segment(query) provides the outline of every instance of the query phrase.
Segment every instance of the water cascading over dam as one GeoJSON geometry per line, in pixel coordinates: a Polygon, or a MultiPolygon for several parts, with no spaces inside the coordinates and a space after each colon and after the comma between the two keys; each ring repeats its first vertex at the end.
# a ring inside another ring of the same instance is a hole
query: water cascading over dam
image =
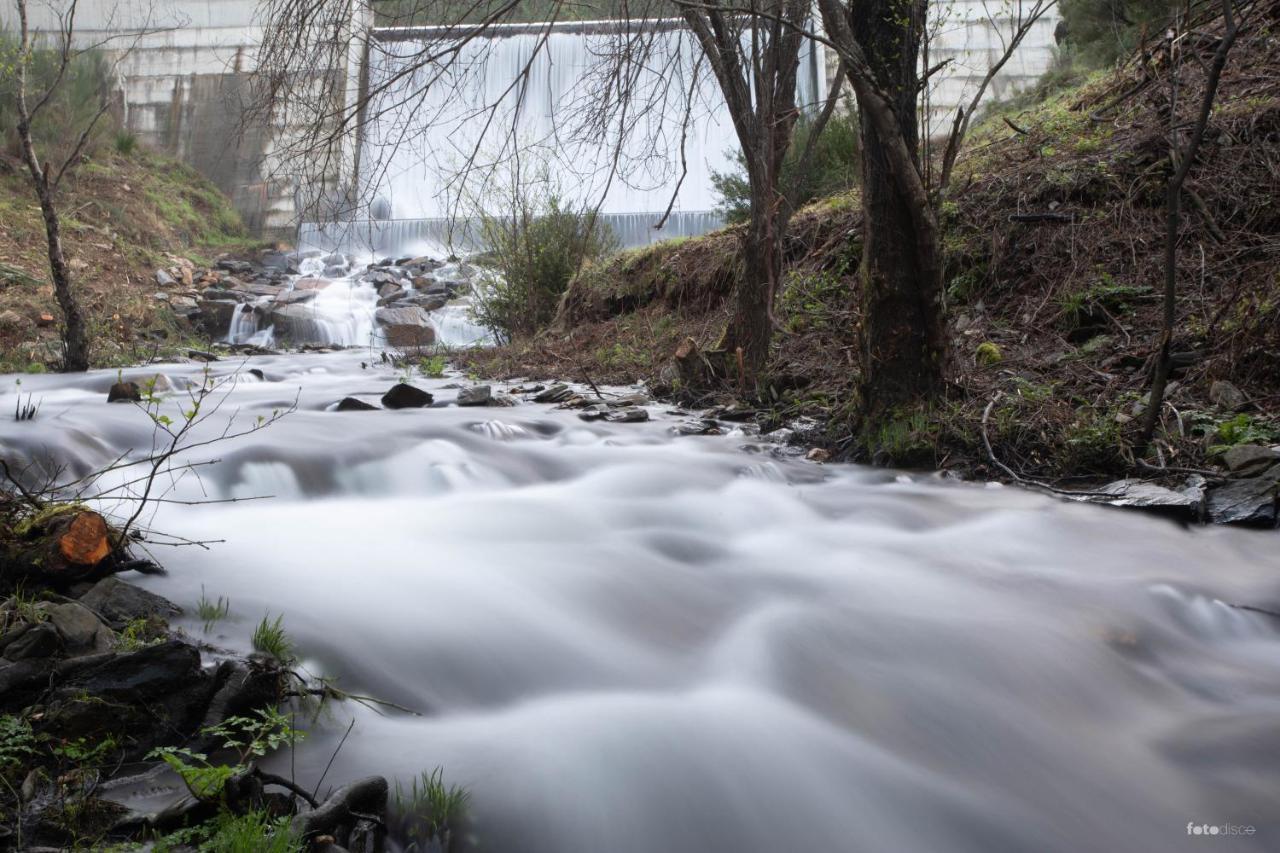
{"type": "MultiPolygon", "coordinates": [[[[621,33],[616,22],[585,22],[548,28],[548,24],[499,26],[461,46],[446,62],[413,68],[428,52],[439,53],[449,44],[435,27],[375,29],[368,64],[370,105],[361,148],[359,197],[371,202],[368,214],[349,222],[303,225],[300,242],[325,248],[346,245],[393,253],[415,244],[473,249],[478,242],[466,219],[480,210],[492,216],[511,212],[513,183],[540,183],[571,207],[599,206],[600,215],[625,247],[663,239],[701,234],[720,225],[711,175],[734,170],[736,136],[718,87],[689,32],[669,21],[656,21],[643,36],[621,33]],[[644,52],[644,62],[636,62],[626,96],[608,93],[610,73],[621,51],[644,52]],[[610,98],[628,100],[602,117],[610,98]],[[670,205],[671,211],[662,229],[654,228],[670,205]]],[[[806,47],[802,53],[797,102],[810,107],[826,87],[821,51],[806,47]]]]}

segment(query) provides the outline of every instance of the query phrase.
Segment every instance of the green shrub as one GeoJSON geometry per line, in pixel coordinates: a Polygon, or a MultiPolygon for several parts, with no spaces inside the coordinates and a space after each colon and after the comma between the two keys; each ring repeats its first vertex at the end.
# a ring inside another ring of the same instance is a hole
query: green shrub
{"type": "Polygon", "coordinates": [[[137,137],[128,131],[121,130],[115,134],[114,145],[115,149],[119,154],[127,156],[132,154],[136,150],[137,144],[137,137]]]}
{"type": "Polygon", "coordinates": [[[474,318],[501,340],[509,341],[515,336],[532,334],[552,322],[561,296],[582,264],[616,250],[617,242],[611,231],[586,210],[573,208],[564,201],[557,187],[546,180],[518,188],[509,201],[513,214],[509,216],[480,215],[483,241],[488,248],[488,262],[499,276],[486,287],[478,288],[473,309],[474,318]]]}
{"type": "Polygon", "coordinates": [[[1062,0],[1059,6],[1066,29],[1065,42],[1070,45],[1086,67],[1098,67],[1112,64],[1128,56],[1143,39],[1160,35],[1175,14],[1183,10],[1188,5],[1178,0],[1062,0]]]}
{"type": "MultiPolygon", "coordinates": [[[[56,162],[70,155],[80,135],[93,126],[93,131],[84,152],[90,153],[113,133],[113,123],[107,115],[93,122],[112,95],[110,65],[101,52],[90,50],[75,54],[59,81],[60,51],[46,48],[32,51],[27,68],[27,101],[34,105],[51,87],[54,93],[36,116],[32,126],[32,136],[44,160],[56,162]]],[[[19,42],[15,31],[0,32],[0,136],[6,151],[16,157],[21,153],[17,137],[17,76],[14,72],[19,55],[19,42]]]]}
{"type": "MultiPolygon", "coordinates": [[[[783,164],[782,183],[784,188],[795,187],[795,207],[800,207],[816,199],[836,194],[858,185],[861,167],[860,142],[856,112],[851,103],[840,104],[820,134],[808,169],[798,175],[797,165],[813,127],[813,119],[807,116],[798,121],[793,132],[792,142],[783,164]]],[[[716,210],[729,222],[744,222],[750,216],[750,195],[744,157],[739,151],[735,158],[736,168],[732,172],[712,174],[712,183],[719,200],[716,210]]]]}

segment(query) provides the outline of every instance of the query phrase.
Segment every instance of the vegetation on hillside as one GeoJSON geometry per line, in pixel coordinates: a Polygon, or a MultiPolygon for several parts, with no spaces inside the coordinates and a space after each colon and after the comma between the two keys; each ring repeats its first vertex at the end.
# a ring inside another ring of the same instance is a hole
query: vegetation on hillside
{"type": "MultiPolygon", "coordinates": [[[[760,405],[771,425],[805,413],[828,423],[827,443],[851,457],[927,467],[961,465],[974,473],[1005,476],[989,467],[984,431],[1003,461],[1027,476],[1100,475],[1142,469],[1132,447],[1150,381],[1153,348],[1160,326],[1159,288],[1168,175],[1167,99],[1169,68],[1159,55],[1149,55],[1037,104],[991,111],[957,168],[952,197],[941,207],[951,360],[945,394],[928,405],[897,410],[873,436],[856,429],[861,215],[857,191],[816,202],[795,215],[778,314],[784,331],[775,340],[760,405]]],[[[1175,385],[1152,454],[1142,464],[1197,467],[1230,444],[1280,435],[1280,283],[1273,254],[1280,228],[1272,163],[1280,158],[1280,79],[1275,32],[1280,8],[1272,2],[1231,54],[1205,143],[1190,181],[1179,246],[1175,385]]],[[[668,380],[663,369],[681,340],[710,341],[742,272],[733,228],[706,237],[622,253],[593,266],[574,281],[552,330],[511,347],[472,357],[475,368],[500,373],[553,375],[582,364],[596,381],[668,380]]],[[[1204,81],[1204,66],[1189,58],[1180,71],[1185,109],[1190,110],[1204,81]]],[[[1211,26],[1185,49],[1213,50],[1211,26]]]]}
{"type": "MultiPolygon", "coordinates": [[[[94,341],[93,362],[96,366],[121,366],[185,347],[194,334],[157,295],[155,270],[172,265],[171,255],[183,257],[205,266],[218,254],[246,249],[254,245],[229,200],[190,167],[138,147],[122,154],[113,143],[98,150],[69,177],[65,190],[72,200],[63,225],[64,240],[94,341]]],[[[0,155],[0,217],[6,225],[0,232],[0,372],[57,368],[61,355],[41,217],[25,178],[12,161],[0,155]]]]}

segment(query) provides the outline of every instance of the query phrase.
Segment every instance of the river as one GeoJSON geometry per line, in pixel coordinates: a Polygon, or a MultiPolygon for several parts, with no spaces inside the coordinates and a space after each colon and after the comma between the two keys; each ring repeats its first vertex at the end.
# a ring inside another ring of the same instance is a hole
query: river
{"type": "MultiPolygon", "coordinates": [[[[784,457],[751,435],[676,437],[666,406],[651,405],[649,423],[584,423],[575,413],[528,402],[504,409],[450,406],[462,376],[414,380],[437,395],[436,408],[335,413],[331,406],[350,394],[374,401],[398,379],[366,349],[213,363],[215,377],[235,376],[201,436],[298,406],[270,427],[190,452],[187,461],[220,460],[177,483],[168,500],[270,499],[157,506],[150,528],[212,545],[152,549],[170,574],[138,581],[192,610],[201,593],[229,598],[232,615],[206,638],[228,649],[247,649],[250,630],[264,614],[281,615],[309,671],[422,712],[422,717],[342,706],[321,719],[291,761],[308,785],[320,775],[353,716],[357,723],[326,778],[331,784],[374,772],[407,778],[435,767],[471,791],[473,831],[481,850],[533,853],[1198,850],[1211,843],[1188,824],[1252,826],[1257,834],[1220,841],[1235,852],[1280,847],[1280,619],[1231,604],[1280,609],[1280,567],[1274,534],[1180,527],[1139,514],[1067,503],[1009,488],[784,457]]],[[[34,422],[0,421],[5,449],[84,471],[152,445],[153,423],[134,405],[105,403],[114,370],[83,375],[22,377],[21,389],[42,403],[34,422]]],[[[176,386],[201,380],[198,364],[124,371],[125,379],[160,373],[176,386]]],[[[163,410],[178,419],[182,392],[172,392],[163,410]]],[[[204,631],[193,613],[177,623],[195,636],[204,631]]],[[[0,406],[14,402],[10,375],[0,406]]]]}

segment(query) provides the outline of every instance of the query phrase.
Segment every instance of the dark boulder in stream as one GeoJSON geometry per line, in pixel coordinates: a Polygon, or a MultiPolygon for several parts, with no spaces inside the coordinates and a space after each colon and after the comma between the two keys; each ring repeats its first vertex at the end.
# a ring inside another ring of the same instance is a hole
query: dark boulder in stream
{"type": "Polygon", "coordinates": [[[431,405],[434,399],[433,395],[428,392],[406,383],[398,383],[381,397],[382,406],[389,409],[421,408],[431,405]]]}
{"type": "Polygon", "coordinates": [[[336,404],[335,411],[339,412],[362,411],[370,411],[377,410],[378,407],[374,405],[354,397],[345,397],[336,404]]]}
{"type": "Polygon", "coordinates": [[[138,402],[142,400],[140,388],[136,382],[128,381],[120,381],[113,384],[108,391],[108,395],[107,402],[111,403],[118,402],[138,402]]]}

